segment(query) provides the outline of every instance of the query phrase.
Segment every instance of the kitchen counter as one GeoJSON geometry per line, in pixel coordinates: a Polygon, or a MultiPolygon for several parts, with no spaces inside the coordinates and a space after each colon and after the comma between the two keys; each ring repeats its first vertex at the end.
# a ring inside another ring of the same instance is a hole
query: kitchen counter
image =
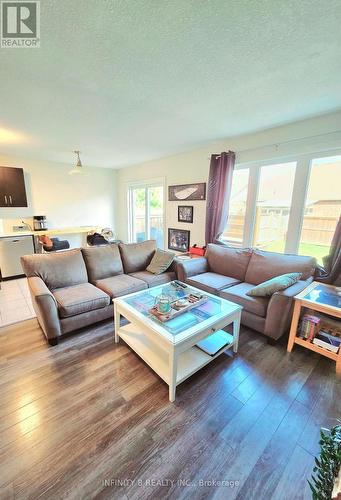
{"type": "Polygon", "coordinates": [[[76,234],[93,232],[99,230],[99,228],[95,226],[81,226],[77,227],[53,228],[41,231],[19,231],[13,232],[15,231],[4,233],[0,233],[0,238],[12,237],[27,236],[44,236],[42,235],[54,236],[70,234],[76,234]]]}
{"type": "MultiPolygon", "coordinates": [[[[51,237],[61,235],[75,235],[80,234],[84,235],[82,239],[85,239],[85,235],[90,232],[98,231],[100,228],[93,226],[80,226],[76,227],[54,228],[41,231],[11,231],[13,232],[0,233],[0,281],[5,278],[12,278],[24,275],[23,274],[20,259],[23,255],[26,255],[41,251],[41,245],[37,245],[37,240],[40,236],[47,235],[51,237]]],[[[85,241],[83,245],[87,245],[85,241]]]]}

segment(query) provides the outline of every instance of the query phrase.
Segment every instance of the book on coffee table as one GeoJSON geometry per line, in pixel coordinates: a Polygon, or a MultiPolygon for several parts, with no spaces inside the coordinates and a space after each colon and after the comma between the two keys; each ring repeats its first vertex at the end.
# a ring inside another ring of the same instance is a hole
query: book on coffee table
{"type": "Polygon", "coordinates": [[[230,346],[233,342],[233,336],[227,332],[223,330],[219,330],[212,334],[196,344],[196,346],[210,356],[214,356],[225,347],[230,346]]]}

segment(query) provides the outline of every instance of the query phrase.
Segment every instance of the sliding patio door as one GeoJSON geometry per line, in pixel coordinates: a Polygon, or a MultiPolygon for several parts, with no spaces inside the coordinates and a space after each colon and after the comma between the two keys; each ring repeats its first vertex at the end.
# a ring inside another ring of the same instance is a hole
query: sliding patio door
{"type": "Polygon", "coordinates": [[[150,239],[156,239],[158,248],[164,248],[164,187],[162,183],[146,184],[130,186],[128,199],[129,209],[129,219],[130,225],[129,230],[131,242],[141,242],[150,239]]]}

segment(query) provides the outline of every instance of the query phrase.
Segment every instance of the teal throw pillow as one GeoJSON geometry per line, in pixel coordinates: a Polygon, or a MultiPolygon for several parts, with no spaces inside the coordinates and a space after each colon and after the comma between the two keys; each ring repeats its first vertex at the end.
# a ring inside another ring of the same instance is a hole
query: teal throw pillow
{"type": "Polygon", "coordinates": [[[256,286],[247,292],[246,295],[250,296],[261,297],[267,297],[272,295],[273,293],[284,290],[294,284],[301,278],[302,274],[300,273],[288,273],[273,278],[262,283],[256,286]]]}

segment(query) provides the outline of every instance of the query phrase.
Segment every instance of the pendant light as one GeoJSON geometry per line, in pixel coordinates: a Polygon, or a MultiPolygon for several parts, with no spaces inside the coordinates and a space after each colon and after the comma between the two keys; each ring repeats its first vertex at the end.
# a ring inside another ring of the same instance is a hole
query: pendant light
{"type": "Polygon", "coordinates": [[[75,166],[68,172],[70,176],[71,175],[78,174],[85,175],[85,174],[80,157],[80,151],[76,150],[74,152],[77,156],[77,162],[75,166]]]}

